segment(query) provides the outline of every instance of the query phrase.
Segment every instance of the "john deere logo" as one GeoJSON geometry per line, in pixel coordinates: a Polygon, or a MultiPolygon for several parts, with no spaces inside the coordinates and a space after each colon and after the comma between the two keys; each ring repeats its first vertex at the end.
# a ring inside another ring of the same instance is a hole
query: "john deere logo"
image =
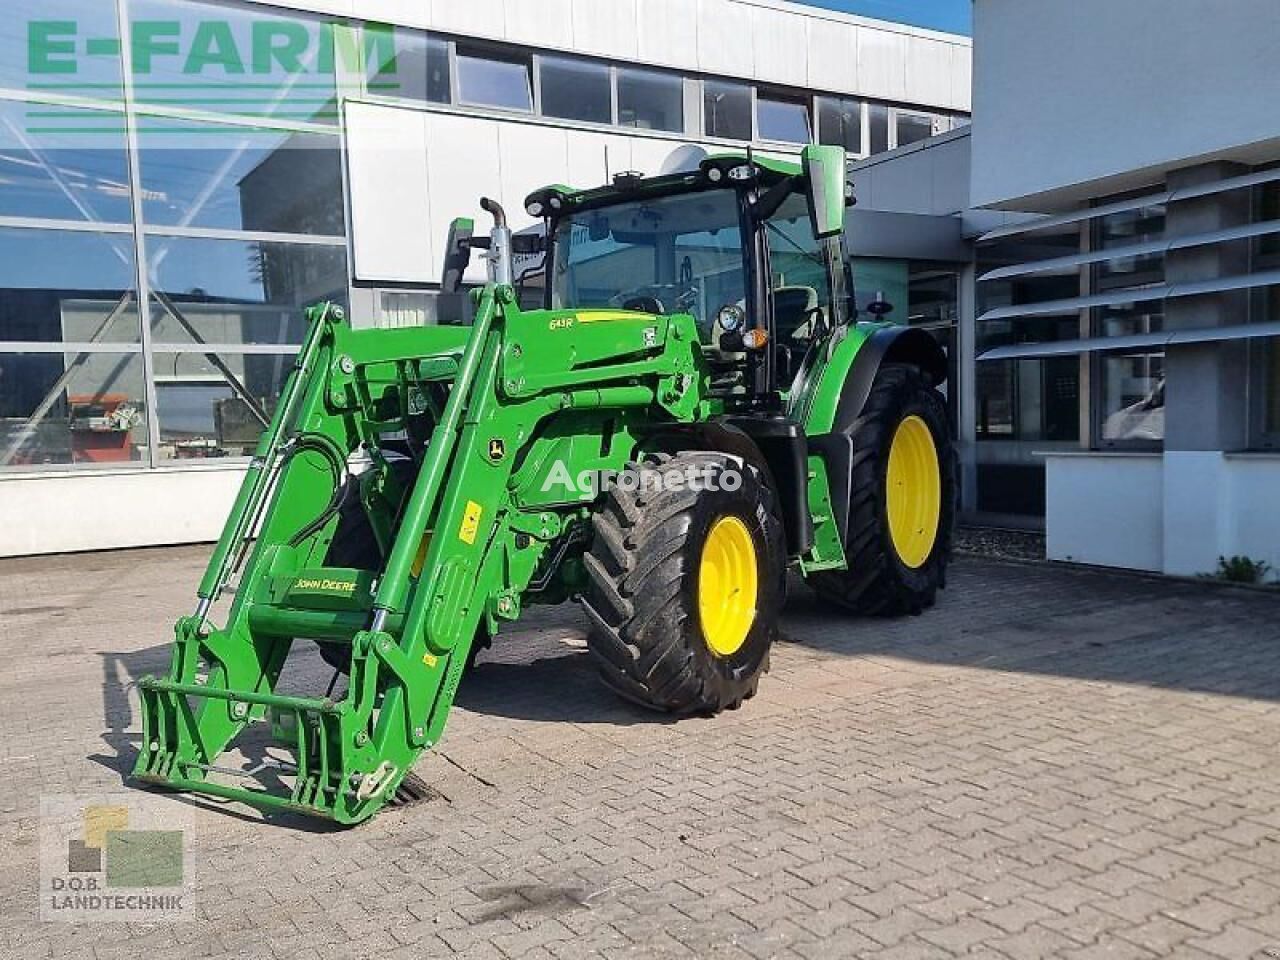
{"type": "Polygon", "coordinates": [[[501,438],[490,438],[488,446],[488,454],[490,459],[495,462],[500,461],[505,457],[505,441],[501,438]]]}
{"type": "Polygon", "coordinates": [[[312,591],[342,593],[353,593],[356,588],[356,583],[351,581],[341,581],[324,578],[312,578],[310,579],[299,579],[294,582],[294,589],[301,591],[312,591]]]}

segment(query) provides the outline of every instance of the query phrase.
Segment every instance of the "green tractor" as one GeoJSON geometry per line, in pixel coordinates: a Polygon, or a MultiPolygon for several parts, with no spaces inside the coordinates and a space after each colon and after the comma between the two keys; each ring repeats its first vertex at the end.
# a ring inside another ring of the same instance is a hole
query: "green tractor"
{"type": "Polygon", "coordinates": [[[451,229],[444,286],[456,291],[473,250],[485,250],[490,282],[471,293],[471,324],[355,330],[333,304],[310,309],[308,334],[199,587],[196,612],[178,621],[169,674],[140,681],[143,736],[134,774],[145,783],[354,823],[424,788],[409,772],[421,753],[438,742],[460,681],[473,656],[529,605],[579,600],[588,620],[590,652],[605,683],[634,703],[677,714],[714,714],[754,695],[775,641],[790,569],[837,606],[861,614],[919,613],[945,584],[956,481],[944,399],[945,357],[929,334],[908,327],[856,322],[840,240],[850,196],[843,150],[811,145],[799,165],[749,156],[702,156],[683,171],[651,177],[624,174],[598,189],[543,188],[527,198],[527,212],[545,224],[545,237],[513,236],[499,205],[481,200],[495,227],[483,238],[461,219],[451,229]],[[297,641],[313,643],[346,684],[314,697],[281,692],[281,671],[297,641]],[[291,759],[274,761],[269,779],[218,762],[249,728],[267,724],[291,759]],[[523,309],[512,258],[543,254],[541,308],[523,309]]]}

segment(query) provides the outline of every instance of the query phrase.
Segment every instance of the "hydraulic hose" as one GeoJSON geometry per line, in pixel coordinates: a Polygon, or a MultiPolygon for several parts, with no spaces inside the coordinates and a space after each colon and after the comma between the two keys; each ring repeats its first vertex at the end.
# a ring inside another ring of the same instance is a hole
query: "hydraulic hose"
{"type": "Polygon", "coordinates": [[[335,441],[323,434],[303,433],[297,435],[287,446],[282,459],[282,466],[299,453],[308,450],[321,454],[333,475],[334,485],[330,500],[320,514],[291,537],[287,545],[294,547],[320,530],[341,508],[347,490],[346,477],[346,457],[335,441]]]}

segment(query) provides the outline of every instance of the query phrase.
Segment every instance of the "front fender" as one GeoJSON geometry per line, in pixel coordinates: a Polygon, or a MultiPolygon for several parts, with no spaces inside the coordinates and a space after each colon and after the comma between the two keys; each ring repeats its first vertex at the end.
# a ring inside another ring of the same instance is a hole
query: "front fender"
{"type": "Polygon", "coordinates": [[[937,387],[947,379],[947,362],[943,350],[926,331],[905,326],[875,323],[860,323],[839,330],[824,347],[790,399],[790,416],[803,424],[808,436],[813,437],[850,430],[868,397],[877,372],[884,363],[911,363],[923,370],[937,387]]]}

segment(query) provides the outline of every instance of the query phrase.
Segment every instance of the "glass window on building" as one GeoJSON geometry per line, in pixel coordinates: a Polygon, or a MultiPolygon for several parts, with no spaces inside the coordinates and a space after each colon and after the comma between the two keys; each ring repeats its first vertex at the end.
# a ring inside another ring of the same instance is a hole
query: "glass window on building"
{"type": "Polygon", "coordinates": [[[918,113],[897,109],[894,122],[896,141],[896,146],[901,147],[933,137],[935,119],[932,114],[918,113]]]}
{"type": "Polygon", "coordinates": [[[1164,351],[1119,355],[1102,355],[1096,358],[1096,367],[1100,376],[1100,439],[1104,444],[1157,443],[1163,440],[1165,433],[1164,404],[1164,351]]]}
{"type": "Polygon", "coordinates": [[[70,109],[64,106],[20,101],[0,101],[0,216],[127,224],[132,218],[123,114],[112,110],[70,109]]]}
{"type": "MultiPolygon", "coordinates": [[[[1092,359],[1097,385],[1095,398],[1098,441],[1104,445],[1153,444],[1164,440],[1164,358],[1162,350],[1117,355],[1097,354],[1092,359]]],[[[1164,253],[1124,255],[1125,249],[1163,237],[1165,209],[1161,204],[1100,217],[1092,224],[1092,249],[1119,251],[1122,255],[1092,266],[1094,292],[1101,294],[1156,285],[1164,281],[1164,253]]],[[[1092,310],[1093,336],[1106,337],[1154,333],[1164,328],[1160,301],[1117,303],[1092,310]]]]}
{"type": "Polygon", "coordinates": [[[0,30],[0,87],[42,93],[81,96],[120,102],[122,98],[120,57],[111,54],[119,36],[116,3],[110,0],[7,0],[4,5],[5,28],[0,30]],[[98,55],[88,55],[91,37],[98,55]]]}
{"type": "Polygon", "coordinates": [[[184,0],[130,0],[128,7],[131,34],[134,96],[138,105],[161,110],[183,109],[248,117],[335,124],[338,116],[336,78],[338,65],[358,69],[361,58],[356,28],[334,24],[325,18],[297,12],[274,13],[266,9],[184,0]]]}
{"type": "MultiPolygon", "coordinates": [[[[1251,391],[1258,399],[1252,412],[1256,424],[1251,431],[1251,443],[1257,446],[1271,448],[1280,446],[1280,337],[1253,339],[1249,346],[1251,358],[1250,375],[1257,388],[1251,391]]],[[[1280,232],[1257,237],[1253,242],[1252,271],[1257,272],[1280,269],[1280,232]]],[[[1280,320],[1280,286],[1269,286],[1253,291],[1250,322],[1272,322],[1280,320]]],[[[1272,181],[1257,188],[1254,218],[1256,222],[1280,222],[1280,182],[1272,181]]]]}
{"type": "Polygon", "coordinates": [[[344,246],[175,237],[150,234],[146,245],[155,302],[152,311],[152,339],[158,344],[188,345],[193,343],[299,345],[305,328],[304,308],[327,299],[342,303],[346,298],[346,259],[344,246]]]}
{"type": "Polygon", "coordinates": [[[449,103],[451,98],[448,42],[443,39],[422,32],[386,25],[366,24],[363,35],[368,67],[368,90],[377,95],[430,103],[449,103]]]}
{"type": "Polygon", "coordinates": [[[531,71],[531,62],[528,56],[459,45],[456,54],[459,102],[466,105],[488,107],[531,113],[533,106],[531,71]]]}
{"type": "Polygon", "coordinates": [[[811,139],[808,99],[760,92],[756,100],[756,120],[757,134],[760,139],[792,143],[809,143],[811,139]]]}
{"type": "Polygon", "coordinates": [[[618,125],[634,128],[675,132],[684,132],[684,80],[678,75],[620,66],[617,71],[618,125]]]}
{"type": "Polygon", "coordinates": [[[141,331],[137,320],[134,245],[131,233],[95,233],[46,229],[0,228],[0,341],[107,343],[138,343],[141,331]]]}
{"type": "Polygon", "coordinates": [[[0,470],[6,471],[64,466],[118,466],[143,461],[147,452],[146,406],[141,352],[104,352],[82,348],[56,352],[0,352],[0,470]]]}
{"type": "Polygon", "coordinates": [[[703,109],[705,133],[710,136],[747,141],[753,139],[752,88],[745,84],[708,80],[703,83],[704,99],[703,109]]]}
{"type": "Polygon", "coordinates": [[[148,224],[178,227],[196,227],[340,237],[345,236],[340,141],[335,135],[298,133],[248,126],[229,126],[173,120],[151,123],[138,135],[144,218],[148,224]]]}
{"type": "Polygon", "coordinates": [[[889,107],[879,104],[870,104],[868,110],[869,154],[875,154],[889,150],[889,107]]]}
{"type": "Polygon", "coordinates": [[[1268,441],[1267,446],[1280,445],[1280,338],[1273,337],[1263,340],[1258,347],[1263,359],[1263,368],[1261,377],[1263,410],[1261,420],[1263,433],[1268,441]]]}
{"type": "Polygon", "coordinates": [[[605,124],[612,122],[612,92],[610,67],[600,63],[574,58],[541,56],[538,64],[542,114],[551,117],[605,124]]]}
{"type": "Polygon", "coordinates": [[[818,118],[819,142],[823,144],[842,146],[851,154],[864,154],[863,133],[863,101],[831,97],[818,97],[818,118]]]}
{"type": "MultiPolygon", "coordinates": [[[[1074,355],[1014,360],[978,361],[975,374],[977,412],[976,433],[979,441],[1078,442],[1080,438],[1080,358],[1074,355]]],[[[978,316],[995,309],[1069,298],[1079,295],[1079,271],[1068,269],[1032,273],[978,284],[978,316]]],[[[1080,252],[1080,227],[1072,225],[1055,232],[1035,233],[983,245],[978,248],[978,276],[996,269],[1080,252]]],[[[978,355],[996,347],[1079,339],[1080,318],[1073,314],[1067,316],[1002,319],[976,323],[976,350],[978,355]]]]}

